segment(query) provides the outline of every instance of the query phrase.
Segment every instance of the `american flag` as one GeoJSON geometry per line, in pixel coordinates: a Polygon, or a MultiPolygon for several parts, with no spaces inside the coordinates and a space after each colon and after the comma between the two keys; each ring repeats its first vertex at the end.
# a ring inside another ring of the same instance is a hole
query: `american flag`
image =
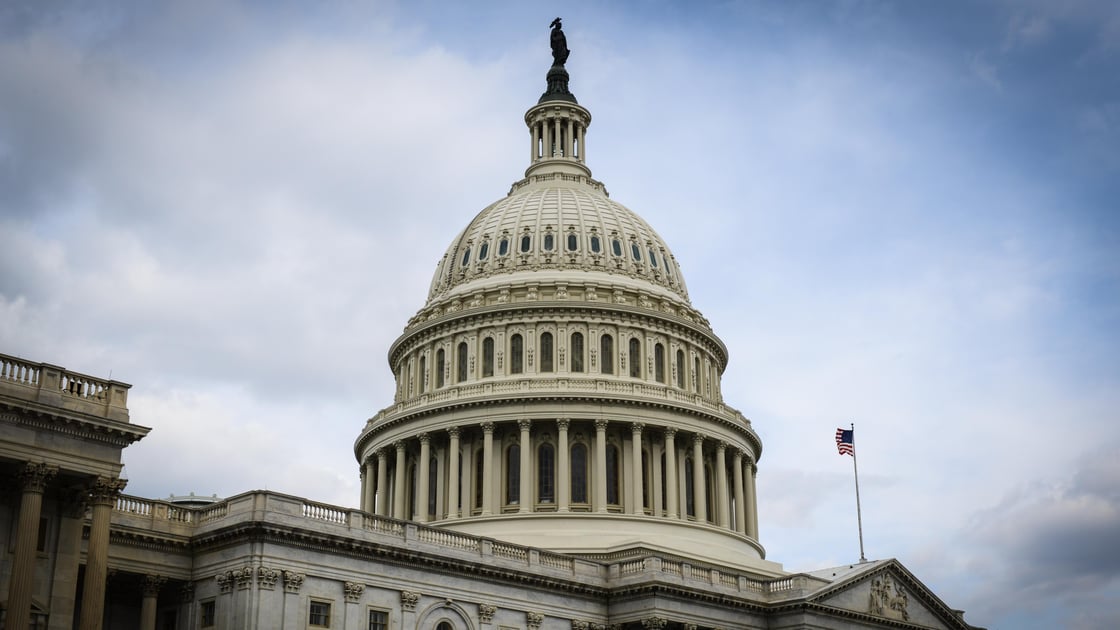
{"type": "Polygon", "coordinates": [[[842,455],[851,455],[854,457],[854,429],[844,429],[838,428],[836,431],[836,442],[839,454],[842,455]]]}

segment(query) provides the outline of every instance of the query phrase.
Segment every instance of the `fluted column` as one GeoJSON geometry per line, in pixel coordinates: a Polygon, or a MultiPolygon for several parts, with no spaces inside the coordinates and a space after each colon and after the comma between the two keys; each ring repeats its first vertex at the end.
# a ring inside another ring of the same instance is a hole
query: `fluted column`
{"type": "Polygon", "coordinates": [[[670,427],[665,429],[664,435],[665,445],[666,486],[666,509],[668,518],[679,518],[678,501],[679,484],[677,468],[675,441],[676,428],[670,427]]]}
{"type": "Polygon", "coordinates": [[[430,437],[428,433],[423,433],[418,436],[421,446],[419,462],[417,462],[417,487],[416,491],[417,503],[413,508],[417,521],[423,523],[428,522],[429,516],[428,510],[429,498],[430,467],[429,463],[430,457],[430,437]]]}
{"type": "Polygon", "coordinates": [[[696,520],[702,522],[707,520],[707,513],[704,471],[703,460],[703,436],[698,433],[693,435],[693,456],[692,460],[693,468],[693,490],[696,516],[696,520]]]}
{"type": "Polygon", "coordinates": [[[574,150],[573,133],[573,121],[569,118],[566,122],[566,132],[564,140],[565,148],[565,157],[572,158],[574,150]]]}
{"type": "Polygon", "coordinates": [[[375,509],[376,484],[380,481],[377,477],[377,465],[373,458],[367,458],[363,468],[364,472],[363,479],[363,510],[372,513],[375,509]]]}
{"type": "Polygon", "coordinates": [[[552,157],[557,157],[557,154],[563,152],[562,145],[562,139],[560,131],[560,118],[554,118],[553,125],[554,129],[553,130],[552,157]]]}
{"type": "Polygon", "coordinates": [[[596,420],[595,463],[594,477],[595,481],[595,510],[601,512],[607,512],[606,492],[607,486],[606,463],[606,429],[608,424],[606,420],[596,420]]]}
{"type": "Polygon", "coordinates": [[[717,523],[720,527],[726,528],[730,527],[729,499],[728,494],[728,483],[726,469],[726,443],[722,442],[717,443],[716,452],[716,499],[717,505],[712,507],[717,523]]]}
{"type": "Polygon", "coordinates": [[[579,159],[582,163],[586,163],[585,134],[585,127],[581,124],[578,129],[579,143],[579,159]]]}
{"type": "Polygon", "coordinates": [[[166,577],[155,575],[145,575],[141,582],[142,600],[140,619],[140,630],[155,630],[156,626],[156,621],[158,598],[159,592],[162,586],[166,581],[166,577]]]}
{"type": "Polygon", "coordinates": [[[447,491],[448,503],[448,518],[458,518],[460,513],[459,474],[459,445],[460,431],[459,427],[450,427],[448,431],[449,439],[448,462],[448,487],[447,491]]]}
{"type": "Polygon", "coordinates": [[[747,531],[746,522],[746,509],[744,503],[745,498],[743,472],[743,455],[741,450],[735,450],[733,457],[734,481],[735,504],[736,508],[735,528],[738,533],[746,535],[747,531]]]}
{"type": "Polygon", "coordinates": [[[494,480],[493,475],[493,443],[494,423],[490,422],[486,422],[481,425],[483,430],[484,437],[483,454],[483,502],[481,514],[484,516],[492,514],[492,500],[494,480]]]}
{"type": "Polygon", "coordinates": [[[747,487],[749,495],[746,500],[748,535],[752,538],[758,540],[758,529],[756,485],[755,480],[757,470],[752,461],[746,461],[747,487]]]}
{"type": "Polygon", "coordinates": [[[34,584],[36,549],[41,512],[43,494],[48,483],[58,472],[58,467],[44,463],[35,463],[27,462],[19,474],[22,490],[18,523],[16,532],[13,564],[8,596],[8,605],[6,623],[9,628],[26,628],[30,626],[31,599],[34,584]]]}
{"type": "Polygon", "coordinates": [[[79,630],[101,630],[104,612],[110,520],[114,503],[127,482],[118,478],[100,477],[94,483],[89,495],[91,506],[92,520],[87,548],[87,558],[79,626],[79,630]]]}
{"type": "Polygon", "coordinates": [[[375,498],[374,513],[380,516],[388,516],[387,512],[389,508],[387,504],[388,484],[387,462],[388,458],[384,450],[380,449],[374,452],[374,456],[377,460],[377,489],[375,498]]]}
{"type": "Polygon", "coordinates": [[[399,519],[405,519],[405,499],[406,465],[406,446],[404,441],[396,441],[394,445],[396,452],[396,460],[394,480],[393,513],[393,517],[399,519]]]}
{"type": "Polygon", "coordinates": [[[531,157],[530,164],[535,163],[538,158],[538,131],[539,127],[536,123],[530,126],[531,136],[531,157]]]}
{"type": "Polygon", "coordinates": [[[570,471],[570,456],[568,440],[568,432],[570,420],[566,418],[557,419],[558,435],[558,473],[557,477],[558,507],[558,512],[568,512],[570,508],[570,490],[571,486],[570,471]]]}
{"type": "Polygon", "coordinates": [[[531,480],[531,420],[524,419],[517,422],[520,431],[519,442],[520,453],[519,460],[519,513],[530,513],[533,502],[533,490],[531,480]]]}
{"type": "Polygon", "coordinates": [[[634,423],[631,425],[632,433],[632,489],[633,493],[632,514],[644,514],[643,494],[644,496],[643,479],[642,454],[642,433],[645,425],[641,423],[634,423]]]}

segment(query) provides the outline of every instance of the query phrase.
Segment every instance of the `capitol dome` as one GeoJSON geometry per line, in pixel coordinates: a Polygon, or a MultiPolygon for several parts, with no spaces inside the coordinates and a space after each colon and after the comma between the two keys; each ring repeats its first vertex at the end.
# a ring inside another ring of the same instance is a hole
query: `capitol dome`
{"type": "Polygon", "coordinates": [[[592,116],[568,90],[568,75],[561,62],[548,72],[548,90],[525,115],[530,143],[529,166],[506,196],[482,210],[454,239],[438,263],[426,301],[389,349],[389,364],[397,380],[394,402],[367,421],[354,446],[362,472],[362,508],[379,516],[422,523],[446,530],[592,558],[666,554],[777,575],[781,567],[766,560],[758,535],[754,476],[762,445],[749,420],[723,401],[720,380],[728,359],[726,347],[690,302],[679,264],[663,238],[637,214],[611,198],[586,164],[585,139],[592,116]]]}

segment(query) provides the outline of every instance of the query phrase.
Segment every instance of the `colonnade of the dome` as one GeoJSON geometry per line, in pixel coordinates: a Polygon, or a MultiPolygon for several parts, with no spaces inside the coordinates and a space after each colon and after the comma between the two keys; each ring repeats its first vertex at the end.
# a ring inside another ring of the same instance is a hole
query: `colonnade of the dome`
{"type": "Polygon", "coordinates": [[[682,430],[670,425],[574,416],[570,418],[481,421],[392,436],[371,445],[362,467],[362,509],[384,516],[428,522],[508,514],[575,513],[626,514],[705,523],[758,539],[755,488],[755,453],[745,439],[725,441],[727,434],[709,435],[697,430],[682,430]]]}

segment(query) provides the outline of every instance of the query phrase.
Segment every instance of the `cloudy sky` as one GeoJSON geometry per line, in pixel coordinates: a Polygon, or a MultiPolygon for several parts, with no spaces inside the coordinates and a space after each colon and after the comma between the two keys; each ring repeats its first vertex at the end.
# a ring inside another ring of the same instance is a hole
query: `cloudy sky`
{"type": "Polygon", "coordinates": [[[154,431],[126,452],[130,493],[151,498],[193,492],[226,496],[262,487],[353,507],[360,484],[351,445],[366,418],[392,401],[386,350],[425,299],[430,276],[449,241],[481,208],[504,195],[528,164],[523,113],[544,90],[550,20],[564,16],[573,91],[595,116],[588,137],[588,163],[616,199],[647,218],[673,248],[698,306],[731,350],[724,396],[751,419],[765,442],[759,478],[761,536],[771,558],[799,572],[858,560],[851,458],[837,456],[835,427],[856,423],[867,556],[898,558],[972,623],[995,628],[1120,628],[1120,250],[1120,10],[1114,2],[586,2],[553,3],[331,2],[61,2],[14,0],[0,5],[0,352],[129,382],[132,420],[154,431]]]}

